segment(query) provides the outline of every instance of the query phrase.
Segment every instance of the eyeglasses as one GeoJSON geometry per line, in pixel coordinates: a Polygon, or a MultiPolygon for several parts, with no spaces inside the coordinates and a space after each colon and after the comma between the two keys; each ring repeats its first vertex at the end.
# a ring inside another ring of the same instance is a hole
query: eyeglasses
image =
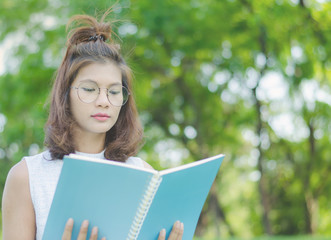
{"type": "Polygon", "coordinates": [[[95,101],[98,97],[100,93],[100,89],[107,89],[107,96],[110,103],[114,106],[115,106],[119,107],[124,105],[128,100],[130,93],[127,88],[121,85],[114,85],[109,88],[99,88],[99,87],[96,82],[89,81],[85,81],[87,82],[81,82],[78,87],[69,87],[77,90],[77,92],[78,96],[81,101],[85,103],[91,103],[95,101]]]}

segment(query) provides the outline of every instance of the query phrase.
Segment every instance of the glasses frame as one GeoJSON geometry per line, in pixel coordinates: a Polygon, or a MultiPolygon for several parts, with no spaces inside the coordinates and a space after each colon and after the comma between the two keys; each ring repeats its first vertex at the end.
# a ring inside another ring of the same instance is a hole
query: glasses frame
{"type": "Polygon", "coordinates": [[[100,94],[101,90],[101,89],[105,89],[108,91],[106,91],[108,102],[112,105],[116,107],[121,107],[127,103],[131,94],[129,90],[123,85],[122,84],[122,89],[125,89],[127,92],[127,99],[125,100],[123,97],[123,102],[124,100],[126,101],[122,103],[122,105],[116,105],[111,102],[109,95],[109,90],[111,87],[109,88],[100,88],[97,83],[93,82],[97,87],[99,90],[98,94],[94,100],[89,102],[88,100],[87,102],[82,100],[79,94],[80,85],[84,83],[84,82],[81,83],[77,86],[79,87],[71,86],[70,89],[76,89],[76,91],[77,95],[81,102],[86,103],[91,103],[95,101],[96,101],[100,94]]]}

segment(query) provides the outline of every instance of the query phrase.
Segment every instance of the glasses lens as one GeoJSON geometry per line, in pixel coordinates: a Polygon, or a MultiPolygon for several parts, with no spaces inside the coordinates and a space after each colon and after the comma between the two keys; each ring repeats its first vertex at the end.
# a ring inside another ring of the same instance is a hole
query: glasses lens
{"type": "Polygon", "coordinates": [[[78,95],[81,101],[85,102],[86,103],[90,103],[94,101],[98,96],[99,92],[99,89],[96,83],[92,82],[83,82],[79,85],[78,90],[78,95]]]}
{"type": "Polygon", "coordinates": [[[124,105],[127,101],[129,96],[129,93],[127,89],[123,86],[119,85],[116,85],[109,88],[108,93],[108,98],[111,104],[115,106],[120,106],[124,105]]]}

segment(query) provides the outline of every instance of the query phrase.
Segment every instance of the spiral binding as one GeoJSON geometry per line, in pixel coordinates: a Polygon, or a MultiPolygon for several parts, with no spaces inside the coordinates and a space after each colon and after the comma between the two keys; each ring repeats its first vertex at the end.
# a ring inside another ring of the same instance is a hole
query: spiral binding
{"type": "Polygon", "coordinates": [[[146,191],[140,203],[135,216],[134,220],[132,224],[128,235],[127,240],[136,240],[138,237],[141,228],[152,202],[155,195],[160,184],[162,180],[162,177],[157,173],[158,174],[154,174],[150,181],[146,191]]]}

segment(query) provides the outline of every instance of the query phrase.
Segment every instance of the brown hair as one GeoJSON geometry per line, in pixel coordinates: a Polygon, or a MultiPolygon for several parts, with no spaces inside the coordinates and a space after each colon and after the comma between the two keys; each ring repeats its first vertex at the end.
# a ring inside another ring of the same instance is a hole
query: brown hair
{"type": "Polygon", "coordinates": [[[126,104],[122,106],[118,119],[114,126],[106,133],[105,146],[105,158],[117,161],[124,161],[129,157],[135,155],[141,145],[143,134],[142,128],[139,120],[135,102],[132,93],[132,74],[130,69],[125,62],[120,52],[120,47],[111,38],[112,33],[111,23],[104,21],[111,10],[108,10],[102,17],[99,22],[93,17],[85,15],[78,15],[71,18],[66,28],[75,23],[75,27],[68,33],[67,48],[66,53],[57,72],[51,95],[49,117],[45,127],[45,144],[49,149],[52,159],[62,159],[64,155],[74,152],[75,148],[72,135],[73,131],[73,127],[76,123],[71,114],[69,99],[69,89],[80,69],[92,63],[98,62],[101,63],[113,62],[121,69],[122,77],[122,83],[130,92],[129,98],[126,104]]]}

